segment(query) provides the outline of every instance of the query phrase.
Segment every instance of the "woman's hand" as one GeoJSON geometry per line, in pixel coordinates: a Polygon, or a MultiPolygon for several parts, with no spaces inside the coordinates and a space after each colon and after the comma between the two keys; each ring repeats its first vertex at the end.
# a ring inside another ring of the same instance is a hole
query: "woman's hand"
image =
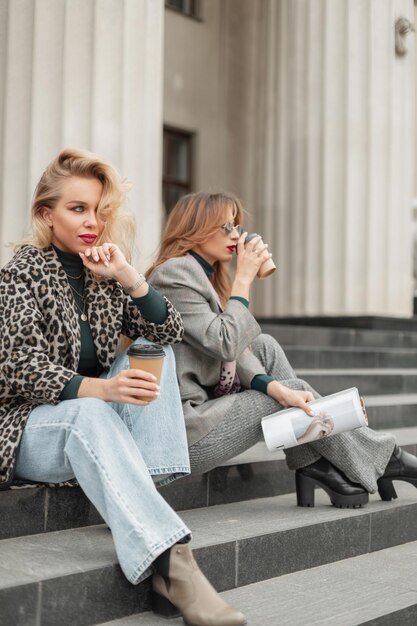
{"type": "Polygon", "coordinates": [[[244,232],[239,238],[236,249],[237,253],[237,262],[235,278],[232,286],[231,295],[236,296],[240,296],[249,299],[249,289],[261,265],[273,255],[268,252],[268,244],[263,243],[261,236],[256,237],[246,244],[244,242],[248,233],[244,232]]]}
{"type": "Polygon", "coordinates": [[[315,415],[312,407],[308,406],[307,402],[314,400],[314,396],[310,391],[294,390],[288,388],[277,381],[271,381],[267,387],[267,394],[278,402],[279,404],[285,408],[292,407],[298,407],[305,411],[310,417],[315,415]]]}
{"type": "Polygon", "coordinates": [[[132,297],[141,297],[147,294],[149,289],[149,284],[145,281],[140,279],[140,275],[136,269],[128,263],[123,253],[117,245],[113,243],[104,243],[100,246],[96,246],[86,249],[85,253],[79,252],[81,258],[85,267],[86,267],[96,274],[106,278],[114,278],[120,283],[123,288],[130,288],[138,283],[140,285],[134,290],[129,292],[132,297]]]}
{"type": "Polygon", "coordinates": [[[244,242],[248,233],[244,232],[240,237],[237,244],[237,256],[236,277],[243,281],[247,281],[251,283],[254,279],[261,265],[268,259],[272,257],[272,254],[268,252],[268,244],[263,243],[261,236],[257,236],[246,244],[244,242]]]}
{"type": "Polygon", "coordinates": [[[79,252],[81,258],[85,267],[86,267],[96,274],[104,277],[111,278],[116,277],[117,274],[125,270],[129,265],[124,255],[118,246],[112,243],[104,243],[100,246],[94,246],[85,250],[85,253],[79,252]]]}
{"type": "Polygon", "coordinates": [[[158,397],[160,387],[155,383],[156,377],[149,373],[139,369],[127,369],[120,372],[114,377],[106,379],[84,378],[79,388],[78,397],[95,397],[109,402],[126,403],[141,406],[146,405],[158,397]]]}

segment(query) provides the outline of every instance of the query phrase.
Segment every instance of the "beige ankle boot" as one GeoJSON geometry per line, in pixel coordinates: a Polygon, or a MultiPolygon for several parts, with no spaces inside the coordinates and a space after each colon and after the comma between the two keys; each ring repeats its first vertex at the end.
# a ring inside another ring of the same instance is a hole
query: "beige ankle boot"
{"type": "Polygon", "coordinates": [[[176,616],[179,611],[188,626],[241,626],[247,623],[245,617],[241,612],[227,604],[219,595],[206,578],[199,568],[194,558],[189,544],[176,544],[170,549],[169,566],[169,577],[154,574],[152,583],[153,591],[153,611],[166,616],[176,616]]]}

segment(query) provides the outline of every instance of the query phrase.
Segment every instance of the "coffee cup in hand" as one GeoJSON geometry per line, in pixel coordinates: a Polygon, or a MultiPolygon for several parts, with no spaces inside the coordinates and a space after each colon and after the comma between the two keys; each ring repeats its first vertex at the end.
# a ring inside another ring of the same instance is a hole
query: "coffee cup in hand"
{"type": "MultiPolygon", "coordinates": [[[[272,257],[263,262],[256,275],[261,279],[265,278],[271,275],[276,269],[276,266],[272,258],[272,257]]],[[[251,233],[246,236],[244,244],[247,244],[255,238],[261,236],[256,233],[251,233]]],[[[262,243],[262,237],[261,239],[259,243],[262,243]]]]}
{"type": "Polygon", "coordinates": [[[154,375],[156,378],[156,384],[160,385],[161,374],[165,353],[162,346],[158,344],[133,344],[127,349],[127,354],[129,361],[129,365],[131,369],[140,369],[154,375]]]}

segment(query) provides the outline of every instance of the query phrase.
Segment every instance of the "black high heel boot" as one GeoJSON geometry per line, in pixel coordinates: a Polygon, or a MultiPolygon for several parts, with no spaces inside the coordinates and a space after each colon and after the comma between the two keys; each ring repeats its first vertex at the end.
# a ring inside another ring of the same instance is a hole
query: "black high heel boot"
{"type": "Polygon", "coordinates": [[[296,470],[296,481],[297,505],[305,507],[314,507],[314,491],[315,485],[319,486],[329,495],[331,502],[335,507],[342,508],[358,508],[365,504],[369,501],[369,493],[360,485],[352,482],[340,471],[322,456],[319,460],[308,466],[296,470]]]}
{"type": "Polygon", "coordinates": [[[417,488],[417,457],[403,450],[398,446],[396,446],[383,475],[377,482],[379,494],[382,500],[387,501],[398,497],[393,484],[393,480],[401,480],[412,484],[417,488]]]}

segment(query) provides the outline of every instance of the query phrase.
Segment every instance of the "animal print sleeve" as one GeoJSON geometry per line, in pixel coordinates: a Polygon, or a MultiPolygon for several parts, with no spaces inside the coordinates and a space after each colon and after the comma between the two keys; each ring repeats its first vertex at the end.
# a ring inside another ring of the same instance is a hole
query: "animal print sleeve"
{"type": "Polygon", "coordinates": [[[0,303],[1,317],[0,340],[0,370],[1,378],[7,382],[9,390],[13,395],[44,403],[56,404],[63,388],[76,373],[59,365],[59,360],[51,358],[51,343],[43,333],[43,315],[31,291],[30,286],[25,279],[10,271],[3,271],[0,283],[0,303]]]}

